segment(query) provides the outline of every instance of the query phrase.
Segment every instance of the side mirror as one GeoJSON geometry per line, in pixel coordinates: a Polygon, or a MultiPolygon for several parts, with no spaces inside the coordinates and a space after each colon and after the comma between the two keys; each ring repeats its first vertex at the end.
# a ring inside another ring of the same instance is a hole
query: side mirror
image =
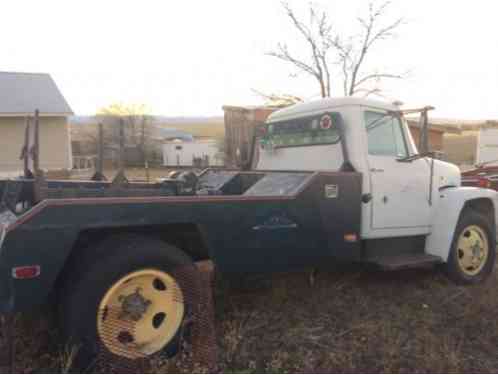
{"type": "Polygon", "coordinates": [[[426,153],[429,151],[429,144],[428,123],[428,116],[427,111],[423,111],[422,113],[421,111],[419,122],[420,130],[419,147],[419,151],[421,154],[426,153]]]}
{"type": "Polygon", "coordinates": [[[430,106],[427,106],[421,109],[419,121],[420,132],[419,145],[419,153],[426,153],[430,151],[429,138],[429,122],[428,111],[436,109],[430,106]]]}

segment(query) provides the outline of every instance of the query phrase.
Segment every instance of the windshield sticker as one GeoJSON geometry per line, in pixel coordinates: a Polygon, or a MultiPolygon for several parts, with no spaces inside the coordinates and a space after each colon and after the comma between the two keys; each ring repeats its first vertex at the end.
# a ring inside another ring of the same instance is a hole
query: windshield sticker
{"type": "Polygon", "coordinates": [[[340,133],[338,127],[338,123],[340,120],[340,116],[337,112],[333,114],[328,114],[273,123],[268,124],[266,135],[260,141],[261,148],[265,149],[318,145],[335,144],[339,142],[340,138],[340,133]]]}

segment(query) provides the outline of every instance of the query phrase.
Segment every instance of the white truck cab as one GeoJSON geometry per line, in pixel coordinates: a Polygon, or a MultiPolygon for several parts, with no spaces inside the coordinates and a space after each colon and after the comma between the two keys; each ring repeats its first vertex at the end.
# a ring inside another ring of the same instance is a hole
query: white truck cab
{"type": "MultiPolygon", "coordinates": [[[[497,203],[497,193],[492,190],[466,187],[461,187],[461,176],[458,166],[419,154],[401,110],[397,106],[381,102],[357,98],[327,99],[291,106],[273,113],[267,121],[268,132],[278,134],[279,124],[293,122],[298,126],[299,119],[327,116],[326,121],[333,121],[330,114],[340,114],[341,142],[323,142],[306,139],[284,139],[282,142],[295,143],[296,147],[276,147],[273,143],[259,148],[252,168],[258,170],[309,170],[341,172],[346,160],[353,170],[362,174],[362,192],[361,239],[367,241],[393,238],[424,239],[425,253],[440,257],[445,262],[450,262],[453,246],[457,261],[467,262],[471,273],[476,271],[479,257],[495,258],[495,215],[497,203]],[[463,234],[458,232],[459,223],[468,215],[477,215],[487,222],[490,239],[483,238],[485,230],[471,225],[463,234]],[[480,254],[477,246],[488,241],[487,255],[480,254]],[[460,247],[456,242],[467,243],[468,251],[460,247]],[[455,236],[463,236],[459,241],[455,236]]],[[[282,140],[276,136],[277,146],[282,140]]]]}

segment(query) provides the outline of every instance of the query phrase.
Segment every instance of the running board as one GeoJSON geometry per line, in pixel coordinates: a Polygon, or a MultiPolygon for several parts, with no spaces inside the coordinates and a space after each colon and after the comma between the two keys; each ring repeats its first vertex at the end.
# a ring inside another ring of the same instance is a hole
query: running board
{"type": "Polygon", "coordinates": [[[411,268],[418,268],[431,266],[442,263],[442,258],[437,256],[426,254],[402,254],[404,255],[388,256],[380,256],[373,258],[367,260],[367,262],[373,264],[377,266],[382,270],[391,271],[404,269],[411,268]]]}

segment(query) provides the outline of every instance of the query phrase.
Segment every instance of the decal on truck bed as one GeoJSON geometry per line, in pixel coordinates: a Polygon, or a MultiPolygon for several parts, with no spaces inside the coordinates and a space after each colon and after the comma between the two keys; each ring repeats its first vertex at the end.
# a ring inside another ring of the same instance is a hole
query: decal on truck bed
{"type": "Polygon", "coordinates": [[[338,193],[339,193],[338,189],[338,185],[334,184],[328,184],[324,186],[325,188],[325,198],[329,199],[336,198],[338,197],[338,193]]]}

